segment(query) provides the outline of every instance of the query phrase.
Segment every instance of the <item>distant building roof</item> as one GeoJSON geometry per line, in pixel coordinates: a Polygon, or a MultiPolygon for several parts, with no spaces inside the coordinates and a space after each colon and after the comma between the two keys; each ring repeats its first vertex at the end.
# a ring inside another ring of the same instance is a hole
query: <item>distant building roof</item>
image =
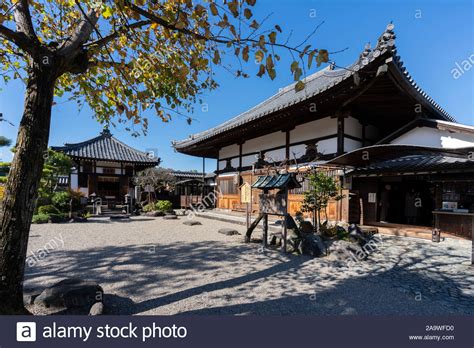
{"type": "MultiPolygon", "coordinates": [[[[171,172],[171,176],[172,175],[179,179],[202,179],[203,175],[203,173],[202,172],[190,171],[175,171],[171,172]]],[[[207,173],[204,175],[205,179],[213,178],[217,175],[216,174],[211,172],[212,173],[207,173]]]]}
{"type": "Polygon", "coordinates": [[[77,143],[67,143],[63,146],[52,146],[53,150],[62,152],[75,159],[95,160],[99,160],[115,162],[120,162],[145,165],[150,167],[158,165],[160,163],[160,159],[152,156],[144,152],[135,149],[114,138],[108,129],[104,129],[99,136],[83,142],[77,143]]]}

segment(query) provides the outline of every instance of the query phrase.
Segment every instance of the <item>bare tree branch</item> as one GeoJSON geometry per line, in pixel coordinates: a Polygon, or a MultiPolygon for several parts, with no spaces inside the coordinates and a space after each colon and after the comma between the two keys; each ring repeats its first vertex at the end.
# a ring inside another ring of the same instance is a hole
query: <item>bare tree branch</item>
{"type": "Polygon", "coordinates": [[[119,37],[120,33],[120,30],[125,29],[135,29],[148,25],[152,23],[152,21],[148,20],[145,20],[137,22],[124,26],[121,27],[119,31],[116,31],[93,42],[88,43],[83,46],[89,47],[90,46],[94,46],[99,48],[102,47],[108,43],[119,37]]]}
{"type": "Polygon", "coordinates": [[[22,50],[31,54],[33,53],[36,45],[32,41],[25,33],[21,32],[17,32],[10,29],[0,24],[0,37],[1,37],[13,43],[17,46],[22,50]]]}
{"type": "MultiPolygon", "coordinates": [[[[133,11],[148,19],[152,22],[170,30],[179,32],[193,37],[198,40],[207,41],[223,44],[241,44],[245,43],[260,44],[259,40],[251,38],[250,36],[245,38],[231,38],[224,36],[210,36],[208,37],[198,32],[185,28],[179,28],[175,25],[158,16],[143,9],[132,3],[132,1],[127,1],[127,6],[133,11]]],[[[273,47],[280,47],[299,54],[308,55],[310,52],[305,52],[297,47],[292,47],[285,43],[276,43],[266,42],[266,45],[273,47]]]]}
{"type": "Polygon", "coordinates": [[[29,9],[28,0],[18,0],[15,4],[14,10],[13,15],[14,13],[14,18],[16,25],[16,31],[19,33],[23,33],[31,40],[36,43],[35,44],[39,42],[34,29],[32,22],[31,15],[29,9]]]}
{"type": "MultiPolygon", "coordinates": [[[[70,55],[83,45],[90,37],[95,28],[99,18],[99,14],[95,10],[91,9],[85,16],[84,14],[81,21],[78,25],[74,35],[70,38],[68,43],[62,48],[59,51],[60,54],[66,56],[70,55]]],[[[77,7],[80,7],[80,3],[76,0],[77,7]]]]}

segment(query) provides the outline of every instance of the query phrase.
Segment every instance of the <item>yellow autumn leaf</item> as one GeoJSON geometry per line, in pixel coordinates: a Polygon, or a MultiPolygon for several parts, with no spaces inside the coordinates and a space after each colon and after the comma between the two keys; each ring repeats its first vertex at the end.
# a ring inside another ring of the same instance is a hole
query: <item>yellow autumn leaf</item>
{"type": "Polygon", "coordinates": [[[111,8],[107,6],[103,12],[102,13],[103,17],[107,19],[108,18],[112,16],[112,10],[111,8]]]}

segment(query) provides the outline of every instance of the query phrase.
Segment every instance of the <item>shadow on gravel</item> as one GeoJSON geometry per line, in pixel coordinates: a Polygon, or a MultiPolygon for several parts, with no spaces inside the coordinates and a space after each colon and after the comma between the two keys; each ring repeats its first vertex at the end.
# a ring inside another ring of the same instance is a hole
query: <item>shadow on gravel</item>
{"type": "MultiPolygon", "coordinates": [[[[255,252],[249,244],[236,245],[217,241],[198,242],[157,245],[150,244],[100,247],[81,250],[56,250],[45,260],[26,270],[26,282],[29,288],[42,290],[47,276],[49,285],[65,278],[77,277],[97,282],[103,286],[112,285],[119,295],[106,293],[104,301],[108,304],[108,314],[138,314],[181,301],[191,299],[196,308],[179,314],[220,315],[237,315],[241,314],[274,315],[308,314],[317,315],[366,314],[370,315],[443,314],[474,314],[474,297],[461,294],[461,289],[472,287],[472,277],[467,277],[468,271],[447,277],[436,269],[442,266],[446,267],[448,263],[436,262],[426,265],[419,262],[427,258],[436,258],[438,249],[423,250],[418,258],[409,258],[402,254],[391,269],[376,268],[368,274],[344,278],[331,287],[319,285],[332,280],[337,272],[344,272],[345,268],[331,268],[329,272],[322,273],[316,266],[321,264],[317,262],[306,265],[312,260],[308,257],[292,255],[280,257],[278,252],[270,251],[264,256],[251,254],[255,252]],[[279,298],[272,298],[271,287],[278,287],[278,293],[284,292],[287,281],[314,285],[314,294],[293,293],[289,291],[279,298]],[[203,272],[211,275],[215,272],[228,273],[227,279],[193,287],[189,285],[201,280],[203,272]],[[154,298],[149,294],[155,293],[165,281],[170,292],[154,298]],[[232,276],[233,268],[223,269],[219,262],[225,261],[240,269],[239,276],[232,276]],[[222,296],[228,297],[233,304],[214,306],[209,299],[215,298],[222,304],[222,296]],[[270,282],[262,289],[268,289],[269,293],[255,293],[256,282],[270,282]],[[262,269],[262,264],[270,258],[278,258],[279,262],[262,269]],[[135,302],[123,295],[147,300],[135,302]],[[227,290],[226,295],[221,295],[220,290],[227,290]],[[267,295],[268,300],[260,300],[267,295]]],[[[453,258],[448,260],[453,266],[459,264],[459,258],[453,258]]]]}

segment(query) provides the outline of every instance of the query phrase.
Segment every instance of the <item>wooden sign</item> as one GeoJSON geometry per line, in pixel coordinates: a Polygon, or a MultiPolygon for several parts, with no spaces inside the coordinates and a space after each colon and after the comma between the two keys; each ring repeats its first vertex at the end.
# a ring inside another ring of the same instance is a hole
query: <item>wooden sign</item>
{"type": "Polygon", "coordinates": [[[244,183],[244,184],[240,186],[240,199],[241,203],[251,203],[251,185],[247,182],[244,183]]]}
{"type": "Polygon", "coordinates": [[[287,198],[285,194],[259,194],[260,210],[261,214],[262,213],[278,215],[285,215],[287,212],[287,198]]]}

